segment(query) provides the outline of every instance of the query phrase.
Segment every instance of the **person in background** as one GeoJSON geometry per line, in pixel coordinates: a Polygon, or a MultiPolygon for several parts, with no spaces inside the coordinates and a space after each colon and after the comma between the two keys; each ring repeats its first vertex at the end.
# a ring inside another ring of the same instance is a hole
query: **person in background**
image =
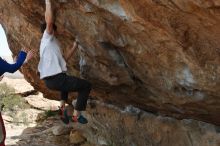
{"type": "MultiPolygon", "coordinates": [[[[0,57],[0,81],[2,80],[4,76],[3,75],[5,72],[12,73],[16,72],[23,64],[28,62],[33,56],[33,51],[28,51],[27,47],[26,49],[25,47],[23,50],[19,52],[16,62],[14,64],[10,64],[0,57]]],[[[6,131],[5,128],[1,113],[0,111],[0,146],[5,146],[6,131]]],[[[2,110],[1,108],[0,110],[2,110]]]]}
{"type": "Polygon", "coordinates": [[[66,119],[65,112],[65,105],[68,99],[68,92],[78,92],[78,96],[77,98],[76,105],[72,102],[74,109],[73,115],[70,117],[68,121],[78,122],[82,124],[86,124],[88,122],[86,118],[82,115],[82,111],[86,111],[87,101],[90,93],[91,87],[91,83],[83,79],[78,78],[74,76],[70,76],[66,74],[67,68],[66,63],[72,55],[76,50],[77,46],[77,42],[73,42],[73,46],[63,57],[60,50],[60,46],[58,41],[55,36],[57,33],[57,28],[53,21],[53,14],[50,0],[45,0],[46,9],[45,14],[45,23],[41,25],[41,30],[43,34],[41,41],[40,48],[40,59],[38,67],[38,70],[40,74],[40,79],[44,80],[47,87],[52,90],[60,91],[61,95],[61,111],[62,115],[61,120],[64,116],[66,119]]]}

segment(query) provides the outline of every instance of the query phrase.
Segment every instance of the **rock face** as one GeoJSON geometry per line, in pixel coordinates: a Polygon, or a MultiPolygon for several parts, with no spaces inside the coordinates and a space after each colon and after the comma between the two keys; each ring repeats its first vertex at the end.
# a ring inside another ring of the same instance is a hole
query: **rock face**
{"type": "MultiPolygon", "coordinates": [[[[88,105],[88,112],[84,113],[88,120],[88,124],[84,125],[75,122],[71,122],[67,125],[61,122],[60,116],[50,104],[56,105],[60,103],[56,101],[50,101],[42,97],[42,94],[26,96],[25,100],[31,105],[24,109],[20,109],[15,114],[15,111],[7,110],[7,112],[3,111],[2,113],[7,131],[6,145],[9,146],[220,146],[220,128],[212,124],[190,119],[178,120],[174,118],[164,117],[143,111],[130,105],[123,108],[111,104],[107,104],[96,100],[89,100],[88,105]],[[14,122],[18,120],[21,122],[14,122]]],[[[9,85],[13,85],[15,81],[18,85],[24,84],[26,89],[31,86],[23,80],[8,79],[4,81],[9,85]]],[[[71,106],[67,106],[68,115],[72,115],[73,109],[71,106]]],[[[21,91],[25,90],[20,88],[16,91],[21,91]]]]}
{"type": "MultiPolygon", "coordinates": [[[[75,38],[79,40],[80,46],[77,52],[68,63],[69,73],[86,78],[93,83],[94,90],[94,94],[97,99],[106,101],[123,106],[130,104],[145,110],[182,119],[183,118],[191,118],[198,119],[220,125],[220,47],[219,41],[220,39],[220,0],[123,0],[66,0],[66,2],[56,0],[54,3],[56,11],[56,23],[58,27],[59,38],[64,54],[75,38]]],[[[44,0],[0,0],[0,22],[5,28],[11,50],[15,56],[23,45],[38,50],[41,36],[39,27],[44,18],[44,0]]],[[[44,93],[45,97],[52,99],[60,99],[57,94],[48,90],[39,78],[36,73],[39,58],[38,56],[33,59],[31,63],[23,67],[22,71],[27,81],[31,83],[34,88],[44,93]]]]}
{"type": "Polygon", "coordinates": [[[89,123],[85,126],[79,126],[74,123],[73,125],[80,130],[84,131],[84,134],[88,141],[99,145],[118,146],[220,146],[220,132],[218,127],[207,123],[194,120],[177,120],[172,118],[166,117],[156,116],[152,114],[148,113],[136,108],[129,106],[123,109],[112,105],[109,105],[94,101],[91,101],[89,108],[89,115],[86,116],[89,118],[89,123]]]}

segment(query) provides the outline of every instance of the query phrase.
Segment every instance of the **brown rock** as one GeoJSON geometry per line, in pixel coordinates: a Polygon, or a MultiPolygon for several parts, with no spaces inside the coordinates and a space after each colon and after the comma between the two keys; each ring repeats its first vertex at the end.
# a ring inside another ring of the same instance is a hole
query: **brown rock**
{"type": "Polygon", "coordinates": [[[153,146],[151,145],[160,146],[212,146],[220,146],[220,133],[219,127],[214,125],[203,122],[190,119],[178,120],[173,118],[167,117],[157,116],[150,113],[145,112],[141,110],[130,106],[124,109],[120,108],[116,106],[93,101],[93,108],[88,110],[88,115],[87,115],[89,123],[84,126],[79,127],[78,125],[74,125],[78,130],[83,131],[83,135],[86,137],[89,142],[99,145],[118,146],[153,146]]]}
{"type": "MultiPolygon", "coordinates": [[[[62,3],[55,1],[56,17],[56,23],[60,34],[59,38],[64,53],[75,37],[79,40],[80,48],[77,53],[68,64],[69,72],[77,76],[80,74],[85,78],[92,82],[94,89],[93,95],[100,99],[124,106],[130,104],[140,108],[146,110],[156,113],[160,113],[178,118],[192,118],[214,123],[220,124],[220,56],[220,45],[219,41],[220,35],[220,17],[218,8],[220,5],[217,0],[202,1],[188,0],[184,1],[180,0],[162,0],[158,1],[142,0],[126,0],[112,1],[83,0],[79,1],[69,1],[62,3]]],[[[28,0],[0,0],[0,19],[6,31],[11,50],[15,56],[23,45],[38,51],[41,34],[39,30],[39,26],[44,17],[44,1],[28,0]]],[[[45,97],[52,99],[59,99],[59,95],[55,92],[49,91],[36,74],[39,58],[37,55],[28,65],[24,66],[21,70],[24,74],[27,81],[36,89],[44,93],[45,97]]]]}
{"type": "Polygon", "coordinates": [[[69,140],[70,138],[70,143],[75,144],[80,144],[86,141],[86,138],[78,131],[72,130],[70,133],[69,140]]]}
{"type": "Polygon", "coordinates": [[[52,130],[53,134],[57,136],[62,135],[68,134],[70,132],[70,128],[65,126],[59,125],[52,127],[52,130]]]}
{"type": "Polygon", "coordinates": [[[97,146],[89,143],[86,143],[81,145],[82,146],[97,146]]]}

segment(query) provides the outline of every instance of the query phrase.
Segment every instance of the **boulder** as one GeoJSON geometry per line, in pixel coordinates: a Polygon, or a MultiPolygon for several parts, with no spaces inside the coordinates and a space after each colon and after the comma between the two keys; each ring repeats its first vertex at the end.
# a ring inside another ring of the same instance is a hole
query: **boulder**
{"type": "MultiPolygon", "coordinates": [[[[66,53],[75,38],[79,41],[79,48],[75,54],[68,63],[69,74],[84,78],[90,81],[93,85],[93,92],[92,96],[99,100],[123,106],[132,105],[146,111],[162,115],[174,117],[179,119],[188,118],[198,119],[204,121],[220,125],[220,46],[219,40],[220,38],[220,13],[219,9],[220,3],[218,0],[205,0],[201,1],[189,0],[114,0],[84,0],[76,1],[70,0],[62,1],[54,0],[53,2],[56,14],[56,24],[60,35],[57,37],[62,47],[62,52],[66,53]]],[[[16,55],[23,45],[39,52],[39,45],[42,34],[40,32],[40,25],[44,20],[45,5],[44,0],[0,0],[0,22],[5,29],[11,51],[16,55]]],[[[35,58],[21,69],[27,81],[37,90],[41,91],[46,98],[59,100],[59,93],[48,90],[37,74],[37,68],[39,60],[38,53],[35,58]]],[[[74,93],[71,97],[75,97],[74,93]]]]}

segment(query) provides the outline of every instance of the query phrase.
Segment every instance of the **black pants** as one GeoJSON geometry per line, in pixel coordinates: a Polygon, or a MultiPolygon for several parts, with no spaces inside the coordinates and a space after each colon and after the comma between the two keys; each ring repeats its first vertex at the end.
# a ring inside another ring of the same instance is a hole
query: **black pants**
{"type": "Polygon", "coordinates": [[[79,111],[84,111],[86,108],[87,102],[91,88],[91,83],[83,79],[78,78],[73,76],[69,76],[64,73],[60,73],[60,74],[55,75],[44,79],[46,85],[49,89],[59,91],[61,92],[61,100],[63,100],[67,101],[68,99],[68,93],[71,92],[78,92],[77,103],[76,101],[75,109],[79,111]]]}

